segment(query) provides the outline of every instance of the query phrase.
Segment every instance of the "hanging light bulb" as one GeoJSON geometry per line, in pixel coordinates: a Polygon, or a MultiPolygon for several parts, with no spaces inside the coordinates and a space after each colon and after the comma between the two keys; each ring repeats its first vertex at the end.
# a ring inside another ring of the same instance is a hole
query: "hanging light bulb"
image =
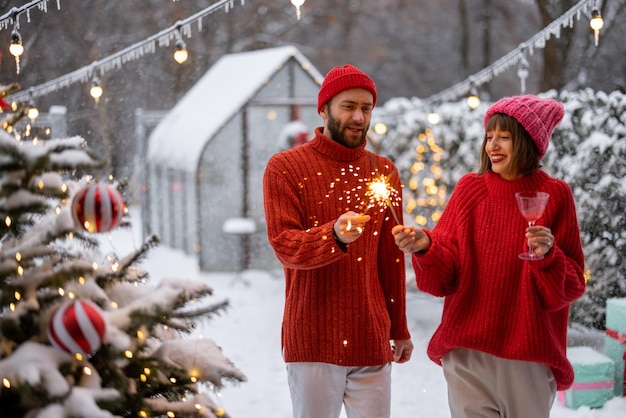
{"type": "Polygon", "coordinates": [[[24,47],[22,43],[22,39],[20,34],[15,26],[11,34],[11,43],[9,47],[9,52],[15,57],[16,67],[16,71],[19,75],[20,67],[20,57],[24,51],[24,47]]]}
{"type": "Polygon", "coordinates": [[[470,90],[470,93],[467,99],[467,103],[471,110],[475,110],[480,104],[480,99],[478,95],[478,93],[475,87],[476,86],[472,86],[470,90]]]}
{"type": "Polygon", "coordinates": [[[296,8],[297,21],[298,20],[300,20],[301,12],[300,7],[304,4],[305,0],[291,0],[291,2],[296,8]]]}
{"type": "Polygon", "coordinates": [[[590,26],[594,33],[595,40],[595,44],[596,48],[598,46],[599,38],[599,32],[603,27],[604,23],[601,15],[599,10],[597,9],[593,9],[592,13],[592,17],[590,21],[590,26]]]}
{"type": "Polygon", "coordinates": [[[92,82],[90,90],[90,94],[94,99],[97,105],[99,103],[99,99],[103,94],[103,89],[100,84],[100,79],[99,81],[98,77],[94,76],[92,80],[92,82]]]}
{"type": "Polygon", "coordinates": [[[175,61],[179,64],[183,64],[188,58],[188,52],[186,48],[186,46],[183,40],[179,39],[176,43],[176,48],[174,53],[174,57],[175,61]]]}
{"type": "Polygon", "coordinates": [[[31,123],[34,123],[35,119],[39,116],[39,111],[37,107],[35,102],[33,93],[32,88],[31,88],[29,92],[29,99],[27,107],[27,116],[31,121],[31,123]]]}
{"type": "Polygon", "coordinates": [[[521,94],[524,94],[526,91],[526,79],[528,78],[529,72],[529,64],[525,56],[522,55],[522,56],[519,62],[517,74],[520,79],[520,81],[521,87],[520,85],[521,94]]]}
{"type": "Polygon", "coordinates": [[[174,60],[179,64],[184,63],[188,58],[188,52],[186,48],[186,45],[182,37],[181,30],[181,25],[177,25],[175,33],[174,33],[176,40],[174,56],[174,60]]]}

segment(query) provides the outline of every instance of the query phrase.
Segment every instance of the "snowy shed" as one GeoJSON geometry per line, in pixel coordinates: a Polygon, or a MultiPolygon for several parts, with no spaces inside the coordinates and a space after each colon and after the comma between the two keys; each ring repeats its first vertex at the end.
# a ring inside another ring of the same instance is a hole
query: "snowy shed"
{"type": "Polygon", "coordinates": [[[164,117],[148,137],[144,192],[141,197],[145,234],[158,234],[163,244],[197,256],[202,271],[236,271],[246,269],[268,269],[280,267],[267,240],[263,208],[262,177],[267,161],[275,153],[303,137],[312,137],[314,128],[322,123],[317,111],[317,93],[323,77],[295,47],[288,46],[223,56],[164,117]]]}

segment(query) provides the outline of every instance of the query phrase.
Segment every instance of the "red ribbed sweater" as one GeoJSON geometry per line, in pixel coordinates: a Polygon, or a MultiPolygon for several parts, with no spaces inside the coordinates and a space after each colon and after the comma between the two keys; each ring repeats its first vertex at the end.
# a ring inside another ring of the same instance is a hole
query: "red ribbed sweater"
{"type": "Polygon", "coordinates": [[[550,177],[544,172],[539,170],[518,180],[508,182],[490,171],[482,177],[471,173],[463,177],[456,187],[440,219],[432,232],[427,230],[432,242],[428,252],[412,255],[419,289],[434,295],[445,297],[442,321],[429,343],[428,356],[439,365],[441,357],[458,346],[478,350],[503,358],[529,361],[547,364],[552,369],[559,391],[570,387],[574,378],[573,370],[566,357],[568,315],[570,303],[582,295],[585,288],[583,273],[584,259],[574,201],[570,188],[565,182],[550,177]],[[525,239],[526,222],[519,212],[515,198],[515,191],[540,190],[550,194],[546,210],[537,223],[550,228],[555,238],[553,247],[541,261],[524,261],[518,258],[518,253],[527,250],[525,239]]]}
{"type": "MultiPolygon", "coordinates": [[[[348,210],[361,211],[360,205],[365,199],[366,183],[378,173],[388,175],[397,169],[390,160],[367,151],[364,145],[357,149],[347,148],[322,135],[318,127],[315,138],[306,144],[274,155],[268,162],[263,181],[265,214],[269,241],[284,267],[286,284],[282,337],[283,354],[285,362],[321,362],[347,366],[367,366],[383,364],[393,360],[389,340],[409,339],[405,309],[406,282],[404,257],[394,242],[391,229],[395,224],[388,208],[383,211],[372,209],[367,213],[373,217],[366,225],[362,237],[342,249],[333,237],[333,225],[340,215],[348,210]]],[[[401,185],[396,174],[392,185],[399,193],[401,185]]],[[[396,207],[397,214],[401,217],[401,211],[396,207]]]]}

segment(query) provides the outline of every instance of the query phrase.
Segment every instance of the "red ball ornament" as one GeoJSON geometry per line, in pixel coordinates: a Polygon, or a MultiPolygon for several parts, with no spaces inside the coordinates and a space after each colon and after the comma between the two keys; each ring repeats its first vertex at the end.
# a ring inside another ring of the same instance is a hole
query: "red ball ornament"
{"type": "Polygon", "coordinates": [[[125,209],[125,205],[122,197],[119,191],[113,186],[100,183],[87,186],[75,194],[72,203],[72,214],[75,222],[88,232],[106,232],[112,230],[120,224],[124,215],[125,209]]]}
{"type": "Polygon", "coordinates": [[[102,313],[99,307],[91,301],[85,300],[74,300],[60,306],[53,314],[49,323],[48,330],[48,336],[53,346],[60,350],[64,351],[71,354],[79,353],[84,356],[95,353],[100,347],[104,336],[106,327],[102,313]]]}

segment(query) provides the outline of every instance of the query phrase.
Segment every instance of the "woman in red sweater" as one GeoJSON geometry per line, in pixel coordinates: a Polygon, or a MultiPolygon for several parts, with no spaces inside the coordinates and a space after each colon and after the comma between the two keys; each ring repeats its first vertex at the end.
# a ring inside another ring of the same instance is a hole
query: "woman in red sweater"
{"type": "Polygon", "coordinates": [[[570,187],[564,181],[550,177],[540,167],[540,161],[546,153],[553,129],[564,117],[564,107],[559,102],[530,95],[521,95],[502,99],[489,108],[484,118],[485,134],[479,157],[479,172],[466,175],[460,179],[439,221],[432,231],[412,226],[396,226],[393,230],[397,246],[412,256],[418,289],[445,298],[442,319],[429,344],[428,356],[442,366],[448,385],[448,397],[452,418],[473,417],[548,418],[557,390],[564,390],[574,382],[573,369],[566,356],[569,305],[585,291],[584,260],[575,205],[570,187]],[[518,208],[515,194],[522,191],[541,191],[549,194],[547,206],[535,226],[528,227],[518,208]],[[525,262],[517,255],[529,249],[542,259],[525,262]]]}

